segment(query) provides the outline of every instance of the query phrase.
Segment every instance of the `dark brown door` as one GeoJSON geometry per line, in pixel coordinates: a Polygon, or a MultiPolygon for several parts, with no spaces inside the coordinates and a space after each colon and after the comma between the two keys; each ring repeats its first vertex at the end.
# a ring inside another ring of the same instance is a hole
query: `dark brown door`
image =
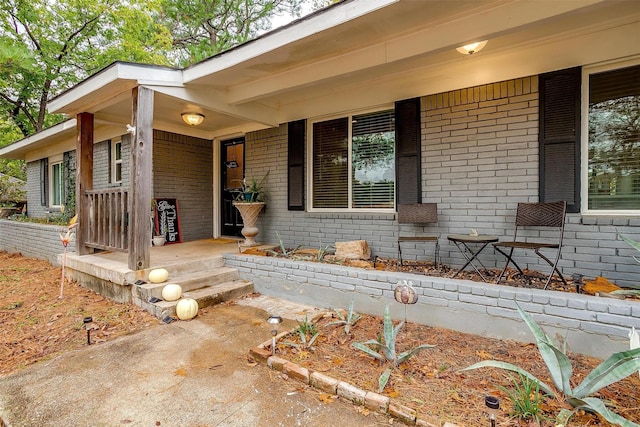
{"type": "Polygon", "coordinates": [[[244,174],[244,149],[245,139],[243,137],[230,140],[222,141],[221,146],[222,193],[222,234],[228,236],[241,236],[240,232],[243,226],[241,217],[238,211],[232,204],[233,200],[239,193],[242,185],[242,181],[244,174]]]}

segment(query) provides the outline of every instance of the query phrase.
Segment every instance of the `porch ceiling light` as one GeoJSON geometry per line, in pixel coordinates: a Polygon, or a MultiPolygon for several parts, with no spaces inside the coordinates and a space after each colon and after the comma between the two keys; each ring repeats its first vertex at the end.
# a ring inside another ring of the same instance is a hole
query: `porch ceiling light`
{"type": "Polygon", "coordinates": [[[484,41],[477,42],[469,44],[456,48],[457,51],[462,54],[467,55],[471,55],[481,50],[487,44],[488,40],[484,40],[484,41]]]}
{"type": "Polygon", "coordinates": [[[181,114],[181,116],[185,123],[189,125],[194,126],[200,125],[203,121],[205,117],[203,114],[192,112],[186,112],[181,114]]]}

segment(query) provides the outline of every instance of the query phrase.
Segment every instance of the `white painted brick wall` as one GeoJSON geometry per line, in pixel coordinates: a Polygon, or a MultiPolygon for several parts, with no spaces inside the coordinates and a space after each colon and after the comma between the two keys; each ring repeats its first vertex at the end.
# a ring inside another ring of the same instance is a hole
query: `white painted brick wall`
{"type": "MultiPolygon", "coordinates": [[[[60,234],[65,234],[68,227],[33,223],[26,223],[9,220],[0,219],[0,250],[12,253],[20,253],[27,257],[42,259],[49,261],[52,265],[58,265],[57,259],[57,255],[63,253],[63,248],[60,238],[60,234]]],[[[75,234],[72,234],[73,240],[68,247],[68,251],[75,251],[75,234]]]]}
{"type": "Polygon", "coordinates": [[[628,349],[628,332],[632,326],[640,329],[640,301],[596,297],[579,294],[510,287],[498,285],[373,270],[367,270],[336,265],[294,261],[281,258],[226,254],[225,266],[238,268],[241,278],[253,281],[256,291],[326,308],[346,308],[353,300],[355,311],[381,316],[385,306],[389,304],[392,317],[399,320],[405,317],[404,307],[394,301],[393,292],[400,280],[412,280],[419,296],[418,304],[407,306],[407,319],[414,322],[497,338],[533,342],[533,337],[522,321],[516,309],[516,302],[538,322],[550,336],[566,337],[569,350],[602,358],[614,352],[628,349]]]}
{"type": "MultiPolygon", "coordinates": [[[[446,234],[468,233],[471,228],[506,239],[512,238],[517,202],[538,202],[538,78],[534,76],[422,97],[422,169],[424,202],[437,202],[439,206],[439,222],[437,226],[416,227],[402,226],[402,233],[440,233],[441,261],[452,266],[460,266],[466,261],[455,247],[446,240],[446,234]]],[[[375,255],[386,257],[397,257],[398,225],[393,214],[352,213],[348,214],[314,213],[287,210],[287,126],[247,134],[246,158],[248,176],[260,176],[270,170],[267,186],[269,194],[267,211],[259,218],[259,241],[277,243],[276,230],[280,233],[286,246],[323,247],[336,241],[366,239],[375,255]]],[[[589,277],[603,276],[622,285],[640,287],[640,265],[631,258],[636,252],[616,237],[616,231],[640,241],[640,218],[630,217],[596,219],[568,213],[560,268],[567,277],[576,272],[589,277]]],[[[402,250],[406,255],[426,259],[433,258],[433,245],[408,245],[402,250]]],[[[515,257],[521,266],[547,272],[549,267],[536,257],[522,254],[515,257]]],[[[501,267],[505,264],[502,256],[489,247],[482,253],[482,261],[488,267],[501,267]]],[[[533,232],[533,238],[546,235],[533,232]]]]}

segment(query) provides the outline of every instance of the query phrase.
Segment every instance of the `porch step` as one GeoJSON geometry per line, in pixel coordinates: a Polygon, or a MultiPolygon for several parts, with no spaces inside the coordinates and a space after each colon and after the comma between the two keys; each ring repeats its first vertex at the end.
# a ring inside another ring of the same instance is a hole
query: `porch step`
{"type": "Polygon", "coordinates": [[[170,271],[169,278],[166,282],[158,284],[149,283],[137,286],[135,284],[132,290],[134,297],[147,301],[151,298],[162,298],[162,289],[169,283],[181,285],[183,293],[208,286],[214,286],[218,284],[238,279],[238,273],[237,269],[226,267],[220,267],[209,270],[202,270],[194,271],[195,267],[191,270],[181,268],[180,271],[192,271],[194,272],[178,274],[175,269],[170,271]]]}
{"type": "Polygon", "coordinates": [[[189,261],[180,260],[180,262],[172,263],[167,263],[163,265],[158,265],[148,269],[136,271],[130,271],[127,276],[126,279],[128,283],[135,283],[140,278],[147,280],[149,272],[155,269],[163,268],[167,270],[169,274],[169,283],[176,283],[172,278],[193,272],[198,272],[211,270],[220,268],[224,266],[224,260],[220,257],[210,257],[208,258],[202,258],[189,261]]]}
{"type": "MultiPolygon", "coordinates": [[[[253,292],[253,283],[243,279],[236,279],[234,280],[225,282],[210,286],[203,287],[185,292],[183,292],[183,298],[189,298],[197,300],[199,309],[220,303],[253,292]]],[[[155,303],[150,303],[147,301],[140,301],[140,304],[136,303],[160,319],[168,317],[176,317],[175,307],[179,301],[162,301],[155,303]]]]}

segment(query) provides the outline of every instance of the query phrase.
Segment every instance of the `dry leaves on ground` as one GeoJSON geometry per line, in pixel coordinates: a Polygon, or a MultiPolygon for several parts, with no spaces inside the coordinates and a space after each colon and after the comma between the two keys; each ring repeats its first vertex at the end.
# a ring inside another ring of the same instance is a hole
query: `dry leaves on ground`
{"type": "Polygon", "coordinates": [[[87,331],[84,327],[83,318],[92,316],[94,328],[91,332],[91,343],[98,343],[158,324],[157,320],[150,314],[133,305],[116,303],[74,283],[66,283],[64,289],[64,298],[58,299],[60,287],[61,269],[45,261],[27,258],[20,255],[0,252],[0,361],[0,374],[5,374],[66,351],[77,349],[87,345],[87,331]]]}
{"type": "MultiPolygon", "coordinates": [[[[414,348],[421,344],[433,344],[436,348],[423,350],[393,371],[389,382],[382,394],[389,396],[422,414],[428,414],[462,426],[489,426],[484,399],[490,393],[500,398],[501,410],[497,426],[529,425],[508,418],[512,407],[504,392],[499,387],[513,388],[509,374],[502,370],[487,368],[461,372],[460,370],[482,360],[495,359],[510,362],[530,372],[548,384],[552,383],[545,365],[534,344],[525,344],[509,340],[492,339],[443,329],[408,323],[399,332],[396,349],[398,353],[414,348]]],[[[295,334],[284,338],[278,344],[277,351],[279,355],[300,365],[352,384],[364,390],[378,391],[378,378],[387,366],[354,348],[350,344],[379,338],[382,330],[382,318],[365,315],[351,329],[351,334],[347,335],[342,326],[326,326],[339,318],[328,314],[317,322],[320,334],[311,349],[298,349],[282,342],[288,341],[299,342],[295,334]]],[[[614,411],[635,422],[640,422],[640,378],[635,374],[615,384],[602,389],[597,396],[611,404],[614,411]]],[[[569,353],[573,368],[573,387],[577,385],[602,360],[569,353]]],[[[541,406],[547,419],[542,426],[554,426],[553,419],[563,406],[560,401],[545,397],[541,406]]],[[[572,418],[570,426],[610,426],[593,415],[584,413],[572,418]]]]}

